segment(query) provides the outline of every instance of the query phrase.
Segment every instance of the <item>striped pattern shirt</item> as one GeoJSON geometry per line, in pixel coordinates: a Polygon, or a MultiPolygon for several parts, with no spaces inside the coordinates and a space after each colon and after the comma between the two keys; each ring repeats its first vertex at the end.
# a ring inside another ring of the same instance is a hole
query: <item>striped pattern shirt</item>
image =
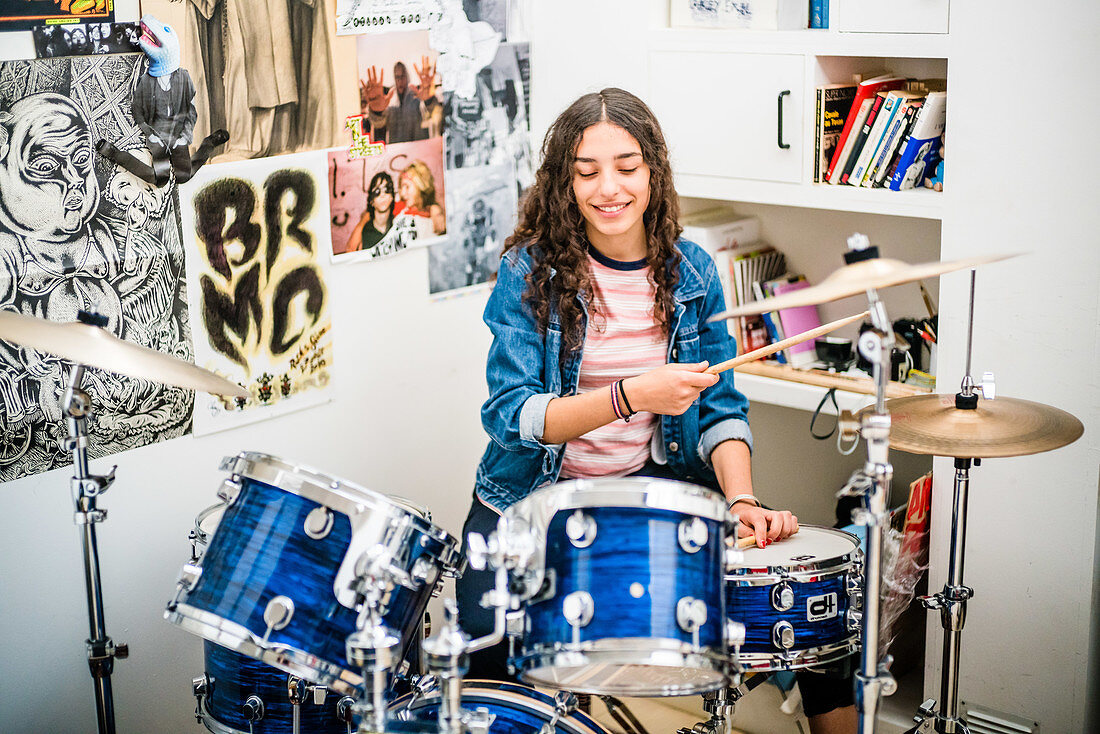
{"type": "MultiPolygon", "coordinates": [[[[655,288],[648,280],[650,270],[645,261],[623,262],[610,260],[591,248],[588,260],[597,306],[588,321],[579,373],[578,394],[607,387],[619,379],[635,376],[665,364],[667,360],[667,339],[654,316],[655,288]]],[[[569,442],[565,445],[561,474],[562,478],[581,478],[623,476],[640,469],[650,457],[650,443],[657,426],[657,418],[653,413],[639,412],[628,421],[616,420],[569,442]]]]}

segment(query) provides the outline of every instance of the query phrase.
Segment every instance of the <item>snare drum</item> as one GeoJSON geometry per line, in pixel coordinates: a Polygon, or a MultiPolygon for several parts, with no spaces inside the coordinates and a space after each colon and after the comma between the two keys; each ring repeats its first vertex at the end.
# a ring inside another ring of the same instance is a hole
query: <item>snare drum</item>
{"type": "MultiPolygon", "coordinates": [[[[497,734],[543,734],[545,726],[550,725],[549,734],[610,734],[607,730],[580,710],[564,716],[556,710],[554,699],[543,693],[521,685],[487,680],[464,680],[460,703],[465,710],[485,710],[494,717],[489,730],[497,734]]],[[[390,707],[391,714],[398,717],[391,727],[394,731],[413,730],[435,731],[434,727],[405,727],[400,724],[408,720],[425,724],[436,722],[440,705],[440,693],[417,698],[412,693],[396,700],[390,707]]]]}
{"type": "MultiPolygon", "coordinates": [[[[537,550],[531,566],[514,580],[528,591],[522,653],[515,661],[524,682],[585,693],[643,696],[696,694],[722,686],[726,679],[725,611],[722,590],[725,537],[735,529],[722,497],[702,487],[667,480],[643,478],[568,481],[541,489],[506,510],[500,528],[527,528],[537,550]]],[[[500,542],[514,542],[505,532],[500,542]]]]}
{"type": "MultiPolygon", "coordinates": [[[[176,598],[168,606],[165,617],[185,629],[218,644],[345,695],[357,696],[362,685],[361,671],[346,660],[345,640],[356,628],[358,599],[355,584],[365,561],[383,559],[397,584],[383,602],[383,622],[402,638],[395,659],[400,659],[418,633],[423,613],[442,575],[461,572],[458,540],[408,508],[407,504],[317,471],[251,451],[225,460],[221,467],[232,474],[219,493],[227,503],[200,559],[184,565],[176,598]]],[[[204,533],[201,520],[195,534],[204,533]]]]}
{"type": "Polygon", "coordinates": [[[745,641],[737,655],[737,662],[747,671],[773,671],[802,669],[834,662],[859,648],[859,620],[854,613],[861,603],[862,585],[862,555],[857,538],[846,532],[824,527],[801,525],[797,534],[761,549],[754,546],[744,551],[742,563],[726,579],[726,610],[729,618],[746,625],[745,641]]]}

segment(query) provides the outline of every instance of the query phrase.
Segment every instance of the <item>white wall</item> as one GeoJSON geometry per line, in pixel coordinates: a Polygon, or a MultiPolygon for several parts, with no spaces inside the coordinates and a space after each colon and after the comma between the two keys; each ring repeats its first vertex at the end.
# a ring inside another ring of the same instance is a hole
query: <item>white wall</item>
{"type": "MultiPolygon", "coordinates": [[[[1087,426],[1082,440],[1057,451],[1028,457],[990,460],[972,471],[965,583],[975,588],[964,631],[960,697],[1036,719],[1044,732],[1095,732],[1100,722],[1084,723],[1088,698],[1097,699],[1097,639],[1090,639],[1090,620],[1095,617],[1097,489],[1100,458],[1100,392],[1097,375],[1100,267],[1095,172],[1100,156],[1094,121],[1100,111],[1095,95],[1079,94],[1100,59],[1093,31],[1100,23],[1097,5],[1082,1],[1039,8],[1024,2],[1000,3],[995,8],[967,2],[952,2],[947,147],[948,210],[943,221],[943,256],[949,258],[987,252],[1028,251],[1027,255],[978,270],[974,344],[974,371],[995,370],[1000,394],[1049,404],[1074,413],[1087,426]]],[[[956,273],[941,279],[941,381],[958,381],[963,371],[968,276],[956,273]]],[[[949,523],[952,469],[948,460],[936,461],[933,588],[943,585],[949,523]]],[[[929,672],[938,676],[939,620],[929,618],[929,672]]]]}

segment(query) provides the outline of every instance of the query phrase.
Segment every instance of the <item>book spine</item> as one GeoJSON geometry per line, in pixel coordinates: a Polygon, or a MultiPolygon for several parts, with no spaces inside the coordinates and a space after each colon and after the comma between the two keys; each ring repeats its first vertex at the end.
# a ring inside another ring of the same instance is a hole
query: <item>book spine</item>
{"type": "Polygon", "coordinates": [[[857,163],[871,131],[873,128],[884,101],[884,96],[879,95],[875,98],[864,122],[855,139],[839,180],[839,184],[848,184],[851,178],[852,173],[857,163]]]}
{"type": "Polygon", "coordinates": [[[814,153],[814,172],[813,183],[819,183],[822,181],[822,145],[825,125],[824,114],[825,101],[824,103],[825,90],[820,87],[816,89],[815,100],[816,105],[815,110],[814,153]]]}
{"type": "Polygon", "coordinates": [[[900,99],[889,93],[882,105],[874,124],[869,133],[847,184],[857,187],[861,186],[872,162],[882,144],[887,129],[891,123],[897,109],[900,104],[900,99]]]}
{"type": "Polygon", "coordinates": [[[858,87],[857,92],[845,120],[844,126],[838,139],[836,148],[826,173],[826,179],[831,183],[838,183],[832,179],[836,169],[843,166],[842,154],[851,137],[862,107],[868,97],[863,87],[858,87]]]}
{"type": "Polygon", "coordinates": [[[901,153],[909,138],[915,120],[922,105],[918,102],[909,106],[900,127],[898,134],[882,168],[878,172],[872,185],[876,188],[884,187],[891,181],[897,166],[901,153]]]}
{"type": "Polygon", "coordinates": [[[828,28],[827,22],[828,4],[828,0],[810,0],[810,29],[823,29],[828,28]]]}
{"type": "Polygon", "coordinates": [[[911,106],[902,101],[899,105],[883,136],[882,142],[874,156],[863,179],[862,186],[869,188],[873,187],[876,181],[880,181],[880,174],[885,172],[886,166],[895,149],[902,131],[906,125],[907,115],[910,115],[911,106]]]}

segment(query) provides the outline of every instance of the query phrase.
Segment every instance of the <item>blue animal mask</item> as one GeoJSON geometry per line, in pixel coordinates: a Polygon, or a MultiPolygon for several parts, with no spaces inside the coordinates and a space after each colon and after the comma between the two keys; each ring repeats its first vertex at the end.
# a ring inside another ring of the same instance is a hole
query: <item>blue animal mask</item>
{"type": "Polygon", "coordinates": [[[154,16],[147,14],[141,18],[140,25],[142,34],[138,41],[139,45],[149,58],[148,72],[150,76],[157,77],[167,76],[177,70],[180,65],[180,46],[178,36],[171,27],[157,20],[154,16]]]}

